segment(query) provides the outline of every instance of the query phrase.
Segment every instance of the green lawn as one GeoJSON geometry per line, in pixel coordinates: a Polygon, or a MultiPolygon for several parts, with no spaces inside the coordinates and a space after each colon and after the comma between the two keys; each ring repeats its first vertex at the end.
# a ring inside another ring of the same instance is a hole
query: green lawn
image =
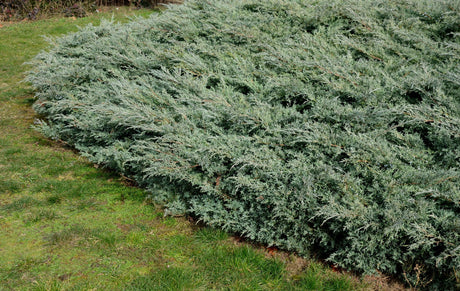
{"type": "MultiPolygon", "coordinates": [[[[42,35],[55,36],[74,31],[89,23],[98,24],[102,16],[110,18],[111,12],[80,19],[60,18],[11,24],[3,23],[0,29],[0,290],[59,290],[63,289],[88,290],[200,290],[221,289],[244,290],[344,290],[374,289],[381,285],[343,273],[334,271],[317,262],[299,258],[292,254],[271,251],[239,241],[220,231],[198,226],[184,218],[164,217],[161,207],[149,203],[146,192],[131,186],[129,180],[95,167],[63,144],[46,139],[31,128],[37,117],[31,108],[34,98],[30,87],[21,81],[29,67],[23,63],[29,61],[47,45],[42,35]]],[[[114,16],[116,20],[128,21],[127,15],[147,15],[153,11],[119,9],[114,16]]]]}

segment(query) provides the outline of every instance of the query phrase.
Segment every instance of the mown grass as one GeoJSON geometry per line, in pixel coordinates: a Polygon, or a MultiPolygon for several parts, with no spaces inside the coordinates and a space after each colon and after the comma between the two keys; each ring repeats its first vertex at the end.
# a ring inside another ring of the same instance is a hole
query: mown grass
{"type": "MultiPolygon", "coordinates": [[[[301,259],[292,254],[268,252],[262,248],[239,242],[221,231],[197,226],[183,218],[164,217],[161,208],[148,202],[144,191],[130,186],[124,179],[112,173],[96,168],[64,145],[45,138],[30,128],[36,117],[31,109],[33,93],[27,84],[21,82],[28,67],[24,64],[47,45],[42,35],[56,36],[77,30],[77,25],[99,24],[101,14],[80,19],[61,18],[19,23],[2,23],[0,30],[0,280],[0,290],[87,290],[200,290],[221,289],[244,290],[347,290],[372,289],[376,286],[348,274],[333,271],[319,263],[301,259]]],[[[133,11],[121,9],[112,14],[116,20],[125,21],[133,15],[145,16],[153,12],[146,10],[133,11]]],[[[102,15],[107,18],[112,17],[110,12],[102,15]]]]}

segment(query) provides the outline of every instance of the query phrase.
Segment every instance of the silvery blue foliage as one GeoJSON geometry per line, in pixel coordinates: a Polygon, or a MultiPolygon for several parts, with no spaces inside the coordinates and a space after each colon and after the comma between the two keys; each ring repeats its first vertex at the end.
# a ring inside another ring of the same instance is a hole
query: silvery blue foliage
{"type": "Polygon", "coordinates": [[[459,276],[460,258],[460,7],[459,1],[307,0],[227,0],[215,1],[191,0],[145,19],[137,19],[127,24],[104,23],[98,27],[88,26],[75,33],[51,41],[49,50],[38,55],[28,79],[36,89],[35,110],[47,119],[39,128],[48,136],[66,141],[91,160],[134,178],[142,186],[150,190],[152,197],[170,206],[169,212],[193,214],[206,223],[269,245],[275,245],[304,255],[313,250],[339,266],[366,273],[381,272],[400,276],[413,286],[435,288],[454,288],[459,276]]]}

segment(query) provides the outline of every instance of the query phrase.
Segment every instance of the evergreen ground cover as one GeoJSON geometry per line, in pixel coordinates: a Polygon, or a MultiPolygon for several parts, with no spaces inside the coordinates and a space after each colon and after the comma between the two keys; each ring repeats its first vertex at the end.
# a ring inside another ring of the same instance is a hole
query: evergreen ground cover
{"type": "MultiPolygon", "coordinates": [[[[42,34],[55,36],[77,31],[77,25],[99,24],[101,14],[79,19],[55,18],[33,22],[0,23],[0,290],[223,290],[370,290],[374,284],[362,283],[356,277],[335,272],[316,262],[277,252],[270,254],[260,247],[238,242],[220,230],[199,227],[182,218],[164,217],[162,209],[145,200],[146,192],[127,185],[129,181],[117,175],[96,168],[84,158],[78,156],[60,143],[50,141],[30,128],[36,116],[31,108],[33,93],[29,85],[21,81],[28,66],[21,65],[47,46],[42,34]]],[[[115,20],[128,21],[126,14],[133,15],[134,11],[124,8],[113,10],[115,20]]],[[[146,16],[153,12],[148,10],[136,10],[134,14],[146,16]]],[[[110,19],[112,11],[102,16],[110,19]]]]}
{"type": "Polygon", "coordinates": [[[149,190],[151,199],[167,205],[169,214],[189,214],[210,225],[241,234],[253,240],[307,255],[313,249],[338,266],[365,273],[381,272],[399,276],[413,286],[446,289],[458,287],[460,260],[460,172],[460,3],[456,1],[383,1],[379,0],[315,1],[214,1],[192,0],[182,5],[172,7],[162,14],[120,25],[110,23],[82,28],[78,33],[50,40],[50,51],[39,54],[28,79],[36,89],[35,111],[47,118],[36,126],[48,136],[69,143],[93,162],[118,171],[149,190]]]}

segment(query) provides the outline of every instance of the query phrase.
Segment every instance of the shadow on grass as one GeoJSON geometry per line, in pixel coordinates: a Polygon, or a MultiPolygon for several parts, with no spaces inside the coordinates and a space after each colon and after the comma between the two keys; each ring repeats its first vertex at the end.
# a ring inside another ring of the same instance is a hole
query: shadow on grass
{"type": "Polygon", "coordinates": [[[7,211],[20,211],[34,206],[38,206],[42,204],[42,202],[33,198],[29,196],[25,196],[4,205],[0,208],[0,210],[7,211]]]}

